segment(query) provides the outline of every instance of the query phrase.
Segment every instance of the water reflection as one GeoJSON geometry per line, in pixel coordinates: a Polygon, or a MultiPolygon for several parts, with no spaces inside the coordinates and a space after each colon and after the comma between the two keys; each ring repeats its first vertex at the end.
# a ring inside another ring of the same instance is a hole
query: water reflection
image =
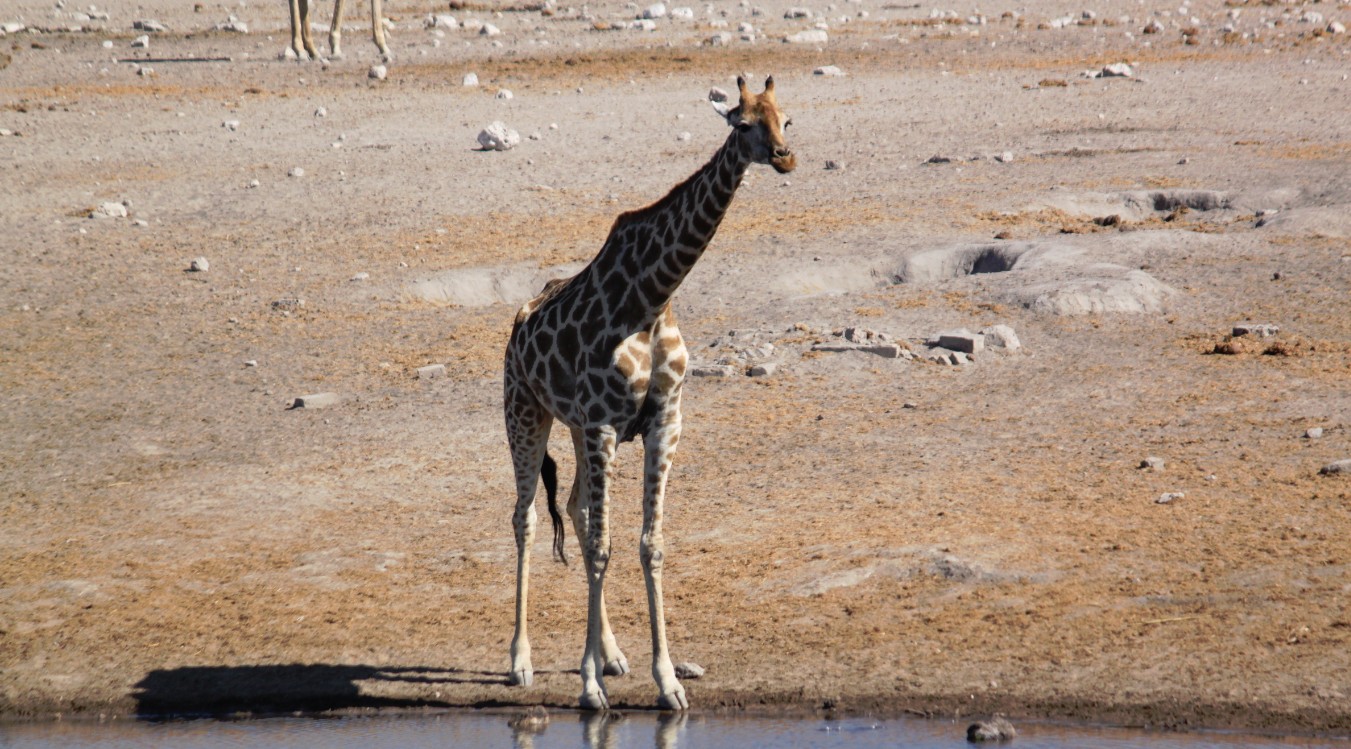
{"type": "MultiPolygon", "coordinates": [[[[624,713],[616,711],[587,712],[579,715],[582,732],[583,746],[587,749],[620,749],[621,732],[617,729],[627,721],[624,713]]],[[[546,708],[536,706],[512,717],[507,723],[511,731],[514,749],[535,749],[536,739],[544,734],[552,720],[546,708]]],[[[656,719],[653,746],[657,749],[677,749],[678,738],[688,719],[688,713],[660,713],[656,719]]]]}

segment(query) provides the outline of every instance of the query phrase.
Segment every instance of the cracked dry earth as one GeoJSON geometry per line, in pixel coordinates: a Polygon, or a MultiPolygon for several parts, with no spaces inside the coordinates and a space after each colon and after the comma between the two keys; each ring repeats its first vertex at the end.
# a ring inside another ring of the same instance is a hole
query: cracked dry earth
{"type": "MultiPolygon", "coordinates": [[[[954,3],[955,18],[873,0],[810,8],[831,27],[824,45],[781,43],[816,20],[788,19],[778,0],[659,21],[654,32],[620,30],[637,12],[613,0],[543,13],[472,5],[453,13],[499,25],[501,37],[422,27],[432,3],[388,2],[395,58],[383,82],[366,77],[375,49],[356,26],[332,64],[283,62],[285,5],[149,2],[83,22],[44,1],[15,0],[2,11],[29,28],[0,38],[0,253],[0,715],[8,717],[543,704],[568,707],[576,697],[586,595],[580,571],[549,562],[547,538],[536,543],[532,602],[535,686],[505,687],[513,598],[512,483],[500,412],[500,359],[516,306],[544,281],[590,259],[616,213],[651,202],[706,161],[726,134],[704,97],[740,71],[775,75],[800,167],[786,178],[757,167],[675,305],[698,366],[729,366],[733,375],[687,381],[684,435],[668,491],[666,593],[673,657],[708,669],[686,685],[695,709],[1040,716],[1171,727],[1237,727],[1344,735],[1351,730],[1351,478],[1318,471],[1351,455],[1351,129],[1348,38],[1324,28],[1351,15],[1346,3],[1282,4],[1144,2],[1082,18],[1085,2],[1007,3],[954,3]],[[943,330],[1010,325],[1022,348],[984,350],[962,365],[934,361],[926,339],[943,330]],[[499,118],[526,137],[509,152],[474,151],[477,131],[499,118]],[[885,334],[890,354],[826,350],[846,328],[885,334]],[[704,46],[722,21],[753,24],[758,41],[704,46]],[[1227,339],[1239,321],[1279,325],[1272,339],[1227,339]],[[148,49],[131,49],[133,20],[162,21],[148,49]],[[287,410],[296,396],[335,392],[331,407],[287,410]],[[1133,65],[1131,78],[1080,77],[1117,61],[1133,65]],[[126,201],[127,218],[87,219],[102,203],[126,201]],[[233,12],[250,26],[246,34],[212,30],[233,12]],[[419,380],[417,369],[437,362],[445,376],[419,380]],[[768,377],[741,374],[771,361],[768,377]]],[[[654,702],[637,540],[641,456],[630,444],[620,450],[609,610],[634,674],[608,681],[613,704],[640,708],[654,702]]],[[[566,438],[551,450],[571,477],[566,438]]]]}

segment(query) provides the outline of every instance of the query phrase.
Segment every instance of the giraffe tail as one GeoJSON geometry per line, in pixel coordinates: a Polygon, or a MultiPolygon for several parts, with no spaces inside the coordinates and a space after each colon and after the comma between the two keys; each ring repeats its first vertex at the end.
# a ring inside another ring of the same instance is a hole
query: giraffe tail
{"type": "Polygon", "coordinates": [[[547,506],[551,519],[553,530],[553,550],[556,557],[566,566],[567,560],[564,550],[564,528],[562,519],[557,506],[557,467],[555,461],[546,452],[541,469],[541,476],[547,496],[547,506]]]}

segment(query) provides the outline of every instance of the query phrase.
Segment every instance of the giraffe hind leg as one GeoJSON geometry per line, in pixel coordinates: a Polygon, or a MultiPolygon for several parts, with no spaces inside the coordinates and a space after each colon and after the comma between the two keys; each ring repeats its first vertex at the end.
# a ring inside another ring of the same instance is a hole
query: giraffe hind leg
{"type": "Polygon", "coordinates": [[[546,450],[552,419],[529,393],[508,390],[507,403],[507,429],[517,488],[517,500],[513,516],[513,527],[518,553],[515,629],[510,649],[511,665],[508,680],[509,685],[529,686],[533,681],[533,670],[528,632],[528,591],[530,552],[535,535],[536,517],[534,500],[547,457],[546,450]]]}

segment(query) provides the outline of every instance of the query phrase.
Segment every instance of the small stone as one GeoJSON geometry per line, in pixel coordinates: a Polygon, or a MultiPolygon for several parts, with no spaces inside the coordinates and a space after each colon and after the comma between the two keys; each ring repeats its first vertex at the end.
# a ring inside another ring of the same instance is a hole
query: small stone
{"type": "Polygon", "coordinates": [[[316,394],[306,395],[295,398],[290,408],[293,410],[298,409],[319,409],[328,407],[334,405],[338,402],[338,394],[331,392],[325,392],[316,394]]]}
{"type": "Polygon", "coordinates": [[[368,78],[376,80],[386,80],[388,73],[387,67],[381,64],[371,65],[368,71],[368,78]]]}
{"type": "Polygon", "coordinates": [[[1147,469],[1155,471],[1162,471],[1167,463],[1161,458],[1153,456],[1149,456],[1142,460],[1138,467],[1140,469],[1147,469]]]}
{"type": "Polygon", "coordinates": [[[1327,33],[1336,35],[1346,33],[1346,29],[1345,25],[1337,21],[1333,21],[1326,28],[1327,33]]]}
{"type": "Polygon", "coordinates": [[[784,37],[784,43],[801,44],[823,44],[827,43],[829,38],[827,30],[817,29],[804,30],[784,37]]]}
{"type": "Polygon", "coordinates": [[[248,368],[257,368],[258,364],[257,360],[248,360],[244,362],[244,366],[248,368]]]}
{"type": "Polygon", "coordinates": [[[260,181],[256,179],[251,179],[247,184],[247,188],[252,189],[260,187],[260,181]]]}
{"type": "Polygon", "coordinates": [[[668,11],[664,3],[655,3],[644,9],[641,17],[645,19],[656,19],[666,17],[668,11]]]}
{"type": "Polygon", "coordinates": [[[1133,70],[1129,64],[1123,62],[1110,64],[1103,67],[1099,77],[1133,77],[1133,70]]]}
{"type": "Polygon", "coordinates": [[[1250,335],[1257,338],[1265,338],[1272,337],[1278,334],[1280,330],[1279,326],[1272,324],[1256,323],[1246,322],[1234,325],[1232,329],[1232,336],[1237,337],[1250,335]]]}
{"type": "Polygon", "coordinates": [[[1005,151],[994,156],[994,160],[1000,163],[1009,163],[1015,160],[1014,154],[1010,151],[1005,151]]]}
{"type": "Polygon", "coordinates": [[[288,172],[288,176],[296,178],[303,177],[305,173],[304,169],[298,166],[291,168],[288,172]]]}
{"type": "Polygon", "coordinates": [[[112,218],[124,218],[128,216],[128,212],[126,206],[119,202],[113,202],[109,201],[101,204],[90,212],[89,217],[97,219],[112,218]]]}
{"type": "Polygon", "coordinates": [[[941,332],[933,339],[934,345],[954,351],[966,353],[978,353],[984,350],[985,340],[983,335],[974,334],[965,329],[941,332]]]}
{"type": "Polygon", "coordinates": [[[355,274],[350,278],[350,282],[360,282],[368,280],[370,278],[370,274],[366,272],[359,272],[355,274]]]}
{"type": "Polygon", "coordinates": [[[690,371],[691,376],[696,377],[730,377],[735,376],[738,372],[737,367],[730,365],[704,365],[692,368],[690,371]]]}
{"type": "Polygon", "coordinates": [[[813,74],[817,76],[832,77],[842,77],[846,74],[838,67],[833,65],[829,65],[825,66],[821,66],[814,69],[813,74]]]}
{"type": "Polygon", "coordinates": [[[1002,717],[996,717],[986,721],[981,721],[971,724],[967,729],[967,740],[972,743],[991,742],[1004,742],[1012,740],[1017,734],[1016,730],[1011,723],[1002,717]]]}
{"type": "Polygon", "coordinates": [[[480,36],[492,37],[501,35],[502,33],[500,29],[491,23],[484,23],[478,32],[480,36]]]}
{"type": "Polygon", "coordinates": [[[1185,498],[1185,492],[1168,492],[1162,494],[1156,499],[1154,500],[1156,504],[1169,504],[1177,500],[1185,498]]]}
{"type": "Polygon", "coordinates": [[[1153,19],[1142,29],[1142,33],[1147,34],[1157,34],[1164,31],[1164,27],[1157,19],[1153,19]]]}
{"type": "Polygon", "coordinates": [[[100,45],[105,49],[110,49],[114,47],[114,42],[111,40],[104,40],[100,45]]]}
{"type": "Polygon", "coordinates": [[[455,17],[447,14],[437,14],[433,16],[430,24],[432,28],[437,28],[456,29],[460,25],[455,17]]]}
{"type": "Polygon", "coordinates": [[[501,89],[495,94],[495,98],[501,100],[510,100],[514,98],[514,94],[509,90],[505,89],[501,89]]]}
{"type": "Polygon", "coordinates": [[[697,663],[691,662],[682,662],[674,666],[675,675],[681,679],[693,680],[698,679],[704,675],[705,669],[697,663]]]}
{"type": "Polygon", "coordinates": [[[133,22],[133,29],[155,33],[161,33],[169,30],[164,25],[157,21],[153,20],[139,20],[133,22]]]}
{"type": "Polygon", "coordinates": [[[508,127],[502,121],[494,121],[479,133],[476,141],[481,145],[481,150],[502,151],[510,150],[520,143],[520,136],[518,132],[508,127]]]}
{"type": "Polygon", "coordinates": [[[810,9],[803,7],[792,7],[786,10],[783,17],[786,19],[811,19],[813,15],[810,9]]]}
{"type": "Polygon", "coordinates": [[[979,331],[984,339],[984,344],[991,348],[1000,348],[1010,351],[1020,350],[1021,344],[1014,329],[1007,325],[1000,324],[983,328],[979,331]]]}
{"type": "Polygon", "coordinates": [[[677,135],[677,140],[682,142],[686,142],[692,140],[692,134],[687,131],[683,131],[677,135]]]}
{"type": "Polygon", "coordinates": [[[137,69],[137,75],[143,77],[150,77],[155,75],[154,68],[147,66],[142,66],[137,69]]]}
{"type": "Polygon", "coordinates": [[[222,127],[232,132],[237,131],[240,125],[240,120],[227,120],[222,123],[222,127]]]}
{"type": "Polygon", "coordinates": [[[1318,439],[1323,436],[1324,430],[1322,427],[1313,427],[1306,430],[1304,437],[1307,439],[1318,439]]]}
{"type": "Polygon", "coordinates": [[[778,363],[772,362],[764,362],[751,367],[748,373],[750,377],[766,377],[772,375],[777,370],[778,363]]]}
{"type": "Polygon", "coordinates": [[[477,87],[479,84],[479,79],[476,73],[471,72],[463,76],[462,81],[462,86],[467,87],[477,87]]]}
{"type": "Polygon", "coordinates": [[[508,721],[508,725],[514,733],[537,735],[544,732],[550,721],[547,709],[539,705],[534,705],[523,712],[515,715],[508,721]]]}
{"type": "Polygon", "coordinates": [[[469,18],[462,22],[461,26],[464,30],[476,33],[483,29],[484,23],[481,19],[469,18]]]}
{"type": "MultiPolygon", "coordinates": [[[[639,19],[633,21],[630,25],[630,29],[637,31],[644,31],[651,32],[656,30],[657,25],[654,19],[639,19]]],[[[582,92],[579,86],[578,94],[582,92]]]]}
{"type": "Polygon", "coordinates": [[[1351,459],[1343,459],[1334,462],[1323,467],[1319,472],[1320,475],[1332,476],[1337,475],[1351,475],[1351,459]]]}
{"type": "Polygon", "coordinates": [[[932,164],[943,164],[950,163],[953,161],[952,157],[940,155],[934,155],[925,161],[925,163],[932,164]]]}
{"type": "Polygon", "coordinates": [[[444,364],[434,364],[421,367],[416,370],[418,379],[427,380],[440,378],[446,375],[446,368],[444,364]]]}
{"type": "Polygon", "coordinates": [[[727,92],[720,88],[715,87],[710,89],[708,96],[709,101],[717,103],[725,103],[729,101],[729,96],[727,92]]]}
{"type": "Polygon", "coordinates": [[[860,346],[859,350],[885,358],[893,359],[900,358],[909,358],[910,352],[899,344],[889,343],[883,343],[881,344],[876,344],[860,346]]]}
{"type": "Polygon", "coordinates": [[[731,32],[721,31],[708,37],[705,41],[706,46],[726,46],[731,44],[733,39],[731,32]]]}
{"type": "Polygon", "coordinates": [[[275,300],[270,305],[272,309],[285,312],[295,311],[305,306],[304,300],[293,297],[288,297],[275,300]]]}
{"type": "Polygon", "coordinates": [[[836,160],[826,160],[824,166],[825,170],[844,170],[844,163],[836,160]]]}
{"type": "Polygon", "coordinates": [[[687,7],[670,8],[670,16],[673,18],[677,18],[683,20],[693,20],[694,16],[694,9],[687,7]]]}
{"type": "Polygon", "coordinates": [[[210,265],[208,259],[204,257],[193,258],[188,269],[192,272],[208,272],[210,265]]]}
{"type": "Polygon", "coordinates": [[[130,45],[133,48],[149,48],[149,35],[142,35],[135,38],[130,45]]]}

